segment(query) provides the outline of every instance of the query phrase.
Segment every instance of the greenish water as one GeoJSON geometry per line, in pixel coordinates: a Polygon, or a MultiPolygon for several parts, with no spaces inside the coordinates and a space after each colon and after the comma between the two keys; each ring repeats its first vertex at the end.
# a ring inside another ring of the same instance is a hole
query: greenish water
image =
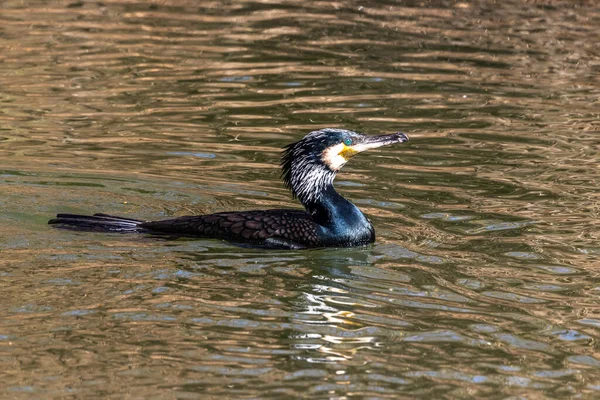
{"type": "Polygon", "coordinates": [[[593,1],[403,2],[126,2],[4,1],[0,6],[0,256],[0,398],[367,398],[488,399],[598,398],[600,389],[600,249],[599,238],[600,86],[600,7],[593,1]],[[297,206],[279,180],[279,148],[324,126],[374,133],[407,132],[410,143],[359,155],[337,176],[336,187],[371,217],[379,236],[376,244],[363,248],[275,252],[249,249],[214,240],[157,240],[149,237],[72,232],[52,229],[45,222],[57,212],[102,212],[144,219],[230,210],[297,206]]]}

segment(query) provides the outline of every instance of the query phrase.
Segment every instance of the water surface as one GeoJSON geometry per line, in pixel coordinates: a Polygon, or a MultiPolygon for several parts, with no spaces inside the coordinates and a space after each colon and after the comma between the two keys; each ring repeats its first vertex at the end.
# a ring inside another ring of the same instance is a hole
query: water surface
{"type": "Polygon", "coordinates": [[[599,209],[600,9],[595,1],[514,1],[498,2],[257,2],[133,2],[6,1],[0,7],[0,284],[4,299],[0,305],[0,394],[7,398],[174,398],[597,398],[600,394],[599,209]],[[377,228],[378,243],[364,248],[277,252],[248,249],[213,240],[158,240],[147,237],[52,230],[45,222],[57,212],[102,212],[146,219],[241,209],[298,206],[279,182],[279,148],[321,127],[339,127],[376,134],[403,131],[411,135],[410,143],[359,155],[348,164],[337,179],[337,188],[366,212],[377,228]]]}

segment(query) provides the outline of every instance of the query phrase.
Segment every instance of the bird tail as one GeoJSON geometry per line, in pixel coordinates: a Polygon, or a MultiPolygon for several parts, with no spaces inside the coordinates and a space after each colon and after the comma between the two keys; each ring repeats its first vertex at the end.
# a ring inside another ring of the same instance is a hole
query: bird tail
{"type": "Polygon", "coordinates": [[[72,214],[58,214],[55,218],[48,221],[48,224],[55,225],[59,228],[81,231],[104,232],[129,233],[142,233],[148,231],[140,226],[144,221],[98,213],[91,216],[72,214]]]}

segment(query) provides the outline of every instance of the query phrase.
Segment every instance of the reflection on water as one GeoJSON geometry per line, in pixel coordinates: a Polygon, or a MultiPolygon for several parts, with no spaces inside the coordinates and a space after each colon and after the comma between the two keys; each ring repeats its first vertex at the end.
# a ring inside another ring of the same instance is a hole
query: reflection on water
{"type": "Polygon", "coordinates": [[[488,2],[283,2],[94,2],[64,1],[27,3],[10,1],[0,5],[0,182],[1,285],[5,300],[0,308],[0,359],[3,397],[220,396],[230,398],[307,396],[317,398],[372,397],[442,398],[597,397],[600,360],[595,344],[600,326],[598,264],[598,142],[600,10],[594,1],[488,2]],[[141,219],[236,209],[296,206],[279,181],[279,148],[311,130],[329,125],[373,133],[406,131],[412,139],[404,148],[387,148],[355,158],[338,178],[337,187],[371,216],[379,241],[368,248],[269,253],[209,240],[164,241],[141,236],[120,236],[52,230],[45,223],[56,212],[111,212],[141,219]]]}

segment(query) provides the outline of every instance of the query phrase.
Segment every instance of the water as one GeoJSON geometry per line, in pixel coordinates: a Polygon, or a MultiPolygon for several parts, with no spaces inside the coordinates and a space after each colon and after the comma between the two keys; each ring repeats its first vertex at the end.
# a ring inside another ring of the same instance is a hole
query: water
{"type": "Polygon", "coordinates": [[[0,396],[6,398],[217,398],[597,398],[599,394],[600,261],[598,189],[600,85],[600,9],[594,1],[368,2],[154,2],[6,1],[0,7],[0,270],[3,299],[0,309],[0,396]],[[297,206],[279,181],[279,149],[312,130],[330,126],[374,133],[407,132],[412,142],[363,154],[350,161],[336,181],[338,189],[367,213],[377,229],[378,243],[365,248],[275,252],[242,248],[215,240],[158,240],[146,237],[69,232],[49,228],[45,221],[58,212],[106,212],[145,219],[229,210],[297,206]]]}

